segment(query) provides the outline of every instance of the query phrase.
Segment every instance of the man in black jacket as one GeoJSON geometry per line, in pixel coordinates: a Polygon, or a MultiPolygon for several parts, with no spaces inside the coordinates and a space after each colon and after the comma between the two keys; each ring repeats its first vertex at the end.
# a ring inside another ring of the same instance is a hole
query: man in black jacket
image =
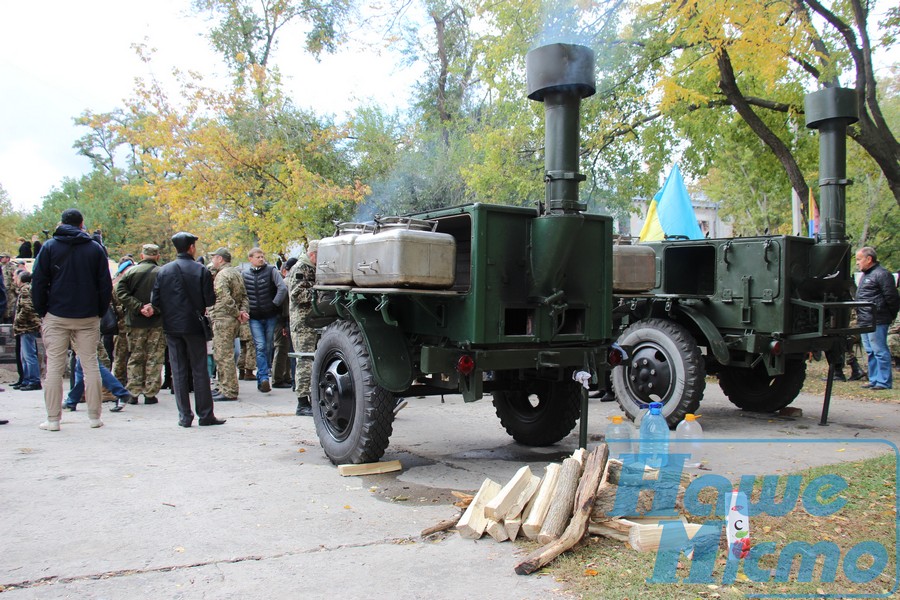
{"type": "Polygon", "coordinates": [[[275,333],[279,326],[280,308],[287,298],[287,288],[279,271],[273,266],[267,264],[263,250],[259,248],[252,248],[248,254],[250,268],[242,271],[249,302],[250,327],[256,349],[257,375],[258,390],[265,393],[271,391],[270,370],[273,362],[275,333]]]}
{"type": "Polygon", "coordinates": [[[58,431],[60,427],[63,376],[65,372],[70,339],[83,365],[85,380],[85,392],[91,428],[101,427],[101,381],[97,357],[100,318],[106,311],[111,300],[112,286],[106,251],[84,230],[83,215],[77,209],[66,209],[61,216],[61,221],[52,238],[45,243],[33,266],[32,273],[32,297],[35,310],[42,318],[42,336],[46,354],[47,368],[44,390],[47,419],[40,427],[50,431],[58,431]]]}
{"type": "Polygon", "coordinates": [[[141,309],[141,313],[147,317],[161,313],[171,367],[173,388],[179,413],[179,426],[190,427],[193,421],[189,392],[190,380],[192,376],[198,424],[202,426],[224,424],[225,420],[216,419],[207,364],[207,341],[200,318],[215,301],[212,277],[207,268],[194,260],[197,237],[187,232],[178,232],[171,238],[177,252],[177,258],[159,269],[151,294],[150,305],[141,309]]]}
{"type": "Polygon", "coordinates": [[[856,301],[872,303],[872,308],[857,308],[857,323],[862,326],[875,326],[875,332],[861,334],[864,348],[867,354],[869,382],[861,387],[877,390],[892,389],[892,378],[891,357],[887,342],[888,328],[900,309],[900,297],[893,275],[878,263],[875,249],[871,247],[863,247],[856,254],[856,265],[863,274],[858,285],[856,301]]]}

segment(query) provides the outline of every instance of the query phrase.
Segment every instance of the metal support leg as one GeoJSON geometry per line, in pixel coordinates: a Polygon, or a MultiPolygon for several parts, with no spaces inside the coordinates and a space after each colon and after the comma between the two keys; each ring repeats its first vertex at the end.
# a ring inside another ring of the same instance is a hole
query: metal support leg
{"type": "Polygon", "coordinates": [[[587,448],[588,427],[588,413],[589,391],[581,385],[581,413],[580,420],[579,443],[579,447],[585,449],[587,448]]]}
{"type": "Polygon", "coordinates": [[[836,368],[834,363],[829,361],[829,366],[824,397],[823,406],[819,426],[828,426],[827,421],[832,391],[834,376],[836,368]]]}

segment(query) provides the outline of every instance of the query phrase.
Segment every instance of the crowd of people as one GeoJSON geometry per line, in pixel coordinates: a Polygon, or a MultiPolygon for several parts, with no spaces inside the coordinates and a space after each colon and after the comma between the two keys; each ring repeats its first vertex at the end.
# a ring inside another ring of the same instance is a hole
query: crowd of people
{"type": "Polygon", "coordinates": [[[290,358],[295,350],[310,356],[315,347],[315,332],[306,325],[314,280],[317,241],[308,242],[305,254],[276,266],[267,264],[264,251],[254,247],[248,254],[249,268],[233,267],[231,251],[223,246],[210,255],[208,263],[197,256],[197,235],[179,231],[170,239],[178,256],[161,266],[159,245],[144,243],[138,261],[131,255],[122,256],[112,275],[108,253],[98,232],[88,234],[80,211],[67,208],[51,238],[30,247],[36,256],[30,272],[8,255],[0,255],[5,288],[0,295],[0,314],[14,325],[19,379],[12,387],[23,391],[43,390],[47,417],[39,428],[58,432],[63,408],[75,412],[79,403],[86,403],[91,428],[102,427],[102,401],[114,401],[111,412],[121,412],[128,404],[158,404],[160,388],[171,388],[178,408],[178,425],[191,428],[195,417],[201,427],[226,423],[214,415],[215,402],[238,400],[238,379],[255,378],[259,392],[268,393],[274,388],[294,388],[298,399],[296,414],[310,416],[310,361],[290,358]],[[43,382],[37,348],[38,335],[43,339],[45,366],[43,382]],[[68,369],[72,375],[69,393],[63,398],[63,380],[68,369]]]}
{"type": "MultiPolygon", "coordinates": [[[[17,258],[0,253],[4,289],[0,290],[0,315],[13,324],[19,380],[11,386],[22,391],[43,390],[47,416],[40,428],[58,432],[63,408],[73,411],[85,401],[91,427],[101,427],[102,401],[114,401],[111,412],[120,412],[129,404],[157,405],[160,388],[169,387],[174,394],[181,427],[191,427],[196,413],[199,426],[224,424],[214,413],[215,402],[238,400],[238,379],[255,380],[259,391],[267,394],[274,388],[293,388],[297,396],[296,415],[312,416],[310,385],[311,359],[316,343],[316,332],[310,325],[318,241],[309,241],[306,252],[277,266],[268,264],[263,249],[251,248],[246,269],[233,266],[230,249],[222,247],[211,253],[208,267],[197,256],[197,236],[183,231],[170,238],[178,257],[161,266],[159,245],[143,243],[139,261],[129,254],[120,259],[114,275],[110,274],[108,254],[98,231],[88,234],[80,211],[69,208],[62,213],[59,226],[42,245],[36,235],[29,244],[23,237],[17,258]],[[42,383],[37,341],[42,337],[47,369],[42,383]],[[68,368],[73,375],[68,395],[63,401],[63,380],[68,368]],[[35,256],[31,272],[25,269],[24,259],[35,256]],[[76,359],[69,365],[71,349],[76,359]]],[[[867,378],[863,387],[876,391],[893,387],[893,370],[900,369],[900,297],[897,278],[879,263],[874,247],[862,247],[856,254],[856,266],[861,273],[856,298],[871,305],[857,309],[857,323],[875,329],[860,336],[868,368],[865,374],[851,353],[851,380],[867,378]]]]}

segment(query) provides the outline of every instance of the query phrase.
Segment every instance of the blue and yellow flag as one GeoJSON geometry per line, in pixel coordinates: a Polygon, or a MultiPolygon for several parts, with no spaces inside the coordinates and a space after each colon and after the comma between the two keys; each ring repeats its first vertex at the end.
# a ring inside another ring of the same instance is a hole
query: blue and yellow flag
{"type": "Polygon", "coordinates": [[[639,237],[639,241],[650,241],[663,240],[667,236],[681,235],[691,239],[702,239],[704,236],[699,226],[682,176],[679,168],[676,163],[661,189],[654,197],[650,204],[646,220],[639,237]]]}

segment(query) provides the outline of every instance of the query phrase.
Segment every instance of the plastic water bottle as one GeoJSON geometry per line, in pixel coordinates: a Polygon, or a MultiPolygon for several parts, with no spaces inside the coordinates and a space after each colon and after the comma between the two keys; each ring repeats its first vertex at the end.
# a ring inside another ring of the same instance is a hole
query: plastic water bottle
{"type": "Polygon", "coordinates": [[[669,448],[669,428],[665,418],[661,413],[662,403],[650,403],[649,413],[643,417],[640,428],[640,454],[644,456],[647,465],[653,468],[661,468],[667,464],[669,448]]]}
{"type": "Polygon", "coordinates": [[[677,425],[676,432],[676,443],[677,451],[682,454],[688,454],[691,456],[685,461],[685,466],[693,468],[699,467],[702,461],[702,456],[703,444],[699,442],[703,437],[703,431],[702,427],[697,419],[700,416],[688,412],[682,422],[677,425]]]}
{"type": "Polygon", "coordinates": [[[619,458],[623,454],[630,454],[633,452],[632,445],[632,428],[629,423],[625,423],[621,414],[610,417],[611,423],[607,426],[605,438],[608,448],[610,458],[619,458]]]}

